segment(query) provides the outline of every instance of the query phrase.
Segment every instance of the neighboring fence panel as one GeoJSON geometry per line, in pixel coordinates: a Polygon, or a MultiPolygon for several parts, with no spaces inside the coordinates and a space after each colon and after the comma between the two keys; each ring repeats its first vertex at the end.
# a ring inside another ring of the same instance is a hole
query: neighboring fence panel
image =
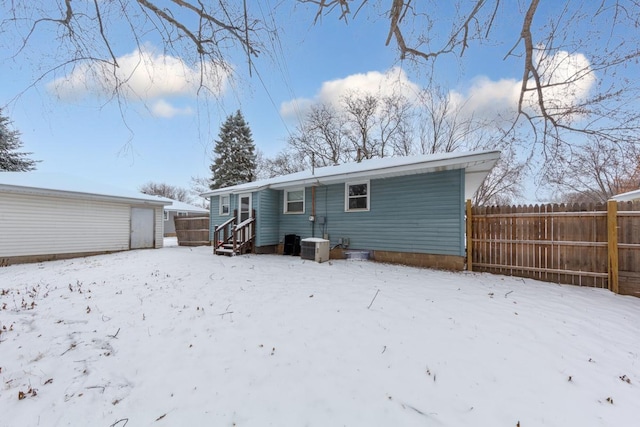
{"type": "Polygon", "coordinates": [[[180,217],[176,216],[174,219],[175,228],[179,246],[201,246],[210,244],[209,237],[209,217],[186,217],[184,216],[180,217]]]}
{"type": "MultiPolygon", "coordinates": [[[[552,282],[604,288],[609,288],[609,266],[607,205],[536,205],[529,206],[475,207],[471,209],[471,220],[470,259],[473,270],[525,277],[552,282]]],[[[637,205],[619,203],[617,218],[620,293],[640,295],[640,213],[637,205]]]]}
{"type": "Polygon", "coordinates": [[[617,227],[618,225],[618,254],[619,276],[619,292],[623,294],[640,296],[640,202],[625,202],[618,204],[617,227]]]}

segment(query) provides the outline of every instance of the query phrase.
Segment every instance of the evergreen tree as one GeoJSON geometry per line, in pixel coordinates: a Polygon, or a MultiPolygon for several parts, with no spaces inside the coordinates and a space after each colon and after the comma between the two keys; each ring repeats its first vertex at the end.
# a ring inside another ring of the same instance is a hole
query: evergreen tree
{"type": "Polygon", "coordinates": [[[239,184],[254,181],[256,176],[256,161],[255,146],[251,131],[239,109],[235,114],[228,117],[221,127],[214,150],[214,161],[210,167],[212,174],[210,188],[215,189],[239,184]]]}
{"type": "Polygon", "coordinates": [[[30,171],[36,169],[36,161],[32,160],[27,157],[30,153],[15,152],[23,146],[20,140],[20,134],[18,131],[9,129],[11,122],[8,118],[2,115],[2,110],[0,107],[0,171],[30,171]]]}

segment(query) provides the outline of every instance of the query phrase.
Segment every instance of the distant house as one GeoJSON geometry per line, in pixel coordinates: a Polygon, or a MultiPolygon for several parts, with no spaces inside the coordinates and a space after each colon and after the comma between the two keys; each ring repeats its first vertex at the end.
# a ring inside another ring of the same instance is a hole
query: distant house
{"type": "Polygon", "coordinates": [[[174,219],[177,215],[178,217],[185,216],[191,217],[200,216],[209,216],[209,209],[199,207],[175,200],[171,200],[172,204],[164,207],[164,237],[176,236],[176,233],[174,219]]]}
{"type": "Polygon", "coordinates": [[[0,172],[0,265],[24,262],[34,262],[144,248],[160,248],[163,244],[163,207],[172,201],[135,192],[111,188],[72,177],[32,172],[0,172]]]}
{"type": "Polygon", "coordinates": [[[636,190],[635,190],[619,194],[612,197],[611,200],[614,200],[619,202],[632,201],[640,201],[640,189],[636,190]]]}
{"type": "Polygon", "coordinates": [[[210,198],[210,237],[219,253],[252,251],[258,253],[272,253],[283,250],[287,239],[317,237],[329,240],[333,256],[341,256],[339,249],[368,251],[374,260],[414,265],[456,269],[463,269],[465,257],[465,200],[470,199],[498,160],[500,153],[496,151],[485,151],[364,160],[359,163],[332,166],[214,190],[201,195],[210,198]]]}

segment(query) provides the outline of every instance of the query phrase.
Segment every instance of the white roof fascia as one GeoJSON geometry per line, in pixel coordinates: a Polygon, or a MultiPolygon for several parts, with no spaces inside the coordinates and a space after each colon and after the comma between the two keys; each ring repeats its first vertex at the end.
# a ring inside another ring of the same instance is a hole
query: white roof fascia
{"type": "MultiPolygon", "coordinates": [[[[275,189],[282,189],[296,187],[319,185],[325,185],[361,179],[376,179],[427,173],[456,169],[467,169],[467,173],[471,173],[482,174],[482,180],[489,173],[499,158],[499,152],[495,151],[477,155],[467,156],[474,159],[465,160],[465,156],[448,159],[414,163],[403,165],[386,167],[370,170],[365,170],[325,176],[319,176],[279,183],[272,184],[268,187],[275,189]]],[[[473,191],[477,191],[477,185],[473,191]]]]}
{"type": "MultiPolygon", "coordinates": [[[[471,172],[482,174],[483,180],[500,157],[500,151],[482,151],[466,153],[446,153],[437,155],[380,159],[375,159],[371,162],[387,161],[390,165],[378,167],[368,165],[369,160],[354,164],[347,164],[318,168],[313,175],[306,171],[259,181],[218,189],[200,195],[206,197],[224,194],[235,194],[252,191],[257,191],[268,188],[279,189],[330,184],[344,182],[351,180],[384,178],[407,175],[434,172],[442,170],[460,169],[464,168],[471,172]]],[[[469,183],[475,192],[479,183],[475,186],[474,181],[469,183]]]]}
{"type": "Polygon", "coordinates": [[[49,196],[62,196],[71,198],[107,201],[116,201],[136,204],[141,205],[164,206],[172,204],[171,200],[159,198],[147,198],[141,197],[141,198],[117,196],[64,190],[60,190],[14,185],[0,184],[0,191],[10,193],[49,196]]]}
{"type": "Polygon", "coordinates": [[[205,193],[201,193],[200,196],[207,198],[211,196],[233,194],[238,194],[258,191],[269,188],[270,186],[264,184],[264,181],[256,181],[250,183],[242,184],[234,186],[222,188],[210,191],[205,193]]]}

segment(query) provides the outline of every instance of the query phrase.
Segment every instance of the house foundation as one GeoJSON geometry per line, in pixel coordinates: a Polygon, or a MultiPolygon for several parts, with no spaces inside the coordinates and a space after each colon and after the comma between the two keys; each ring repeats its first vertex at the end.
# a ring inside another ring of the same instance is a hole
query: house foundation
{"type": "Polygon", "coordinates": [[[438,269],[462,271],[465,267],[465,257],[459,256],[430,254],[383,251],[375,250],[371,252],[374,261],[389,263],[428,268],[434,268],[438,269]]]}

